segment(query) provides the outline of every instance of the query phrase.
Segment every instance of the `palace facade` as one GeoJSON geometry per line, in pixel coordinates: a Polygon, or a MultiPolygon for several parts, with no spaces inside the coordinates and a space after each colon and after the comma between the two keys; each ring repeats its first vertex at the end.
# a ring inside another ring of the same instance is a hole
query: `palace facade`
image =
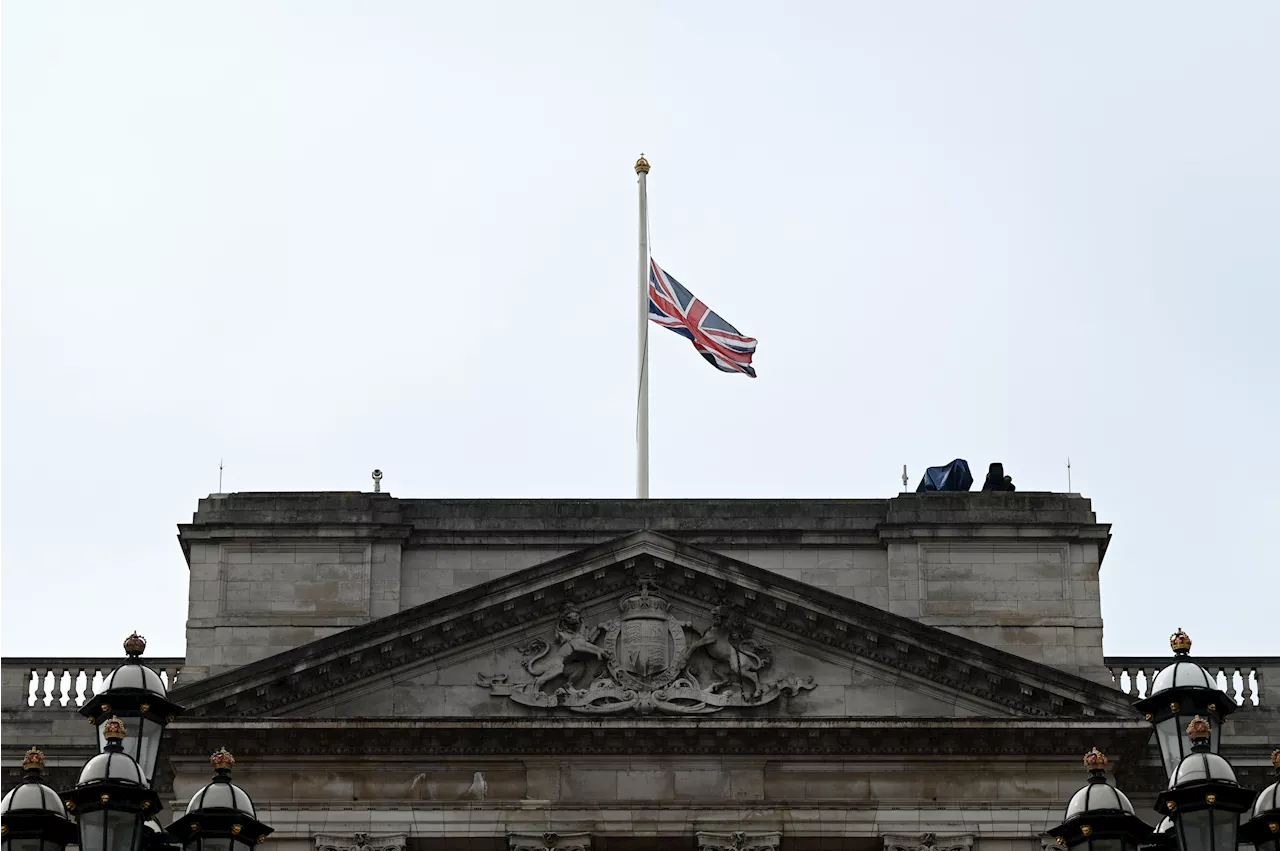
{"type": "MultiPolygon", "coordinates": [[[[1078,494],[938,493],[859,500],[416,500],[379,493],[247,493],[209,496],[177,534],[190,571],[186,657],[148,659],[186,711],[167,728],[156,785],[172,816],[209,777],[208,754],[224,746],[236,755],[235,782],[251,794],[280,851],[613,851],[617,849],[931,851],[1040,851],[1043,834],[1086,778],[1080,757],[1095,745],[1110,757],[1114,780],[1154,825],[1153,801],[1166,781],[1147,721],[1131,705],[1170,656],[1154,634],[1151,658],[1105,658],[1098,583],[1111,531],[1078,494]]],[[[51,785],[67,788],[98,742],[76,709],[120,659],[5,659],[3,663],[3,764],[6,790],[17,780],[26,747],[42,746],[51,785]]],[[[1226,723],[1221,750],[1247,786],[1266,785],[1270,750],[1280,738],[1280,657],[1220,658],[1195,655],[1241,706],[1226,723]]]]}

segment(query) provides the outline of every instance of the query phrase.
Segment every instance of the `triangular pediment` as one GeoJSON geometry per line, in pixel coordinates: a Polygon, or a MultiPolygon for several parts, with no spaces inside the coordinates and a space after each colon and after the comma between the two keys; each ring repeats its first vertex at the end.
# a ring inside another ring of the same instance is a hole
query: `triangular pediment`
{"type": "Polygon", "coordinates": [[[701,715],[770,719],[929,718],[1134,718],[1134,713],[1120,693],[1074,675],[1003,652],[716,553],[645,531],[582,550],[174,691],[174,698],[188,706],[188,717],[289,718],[534,718],[582,716],[701,715]]]}

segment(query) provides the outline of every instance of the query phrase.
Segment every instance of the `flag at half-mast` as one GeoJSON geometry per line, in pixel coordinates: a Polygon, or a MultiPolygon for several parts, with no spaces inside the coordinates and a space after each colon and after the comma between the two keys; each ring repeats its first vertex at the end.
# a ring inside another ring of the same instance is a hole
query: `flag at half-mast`
{"type": "Polygon", "coordinates": [[[711,364],[722,371],[745,374],[754,378],[756,373],[751,363],[758,341],[743,335],[660,267],[650,257],[649,306],[650,320],[690,340],[697,351],[711,364]]]}

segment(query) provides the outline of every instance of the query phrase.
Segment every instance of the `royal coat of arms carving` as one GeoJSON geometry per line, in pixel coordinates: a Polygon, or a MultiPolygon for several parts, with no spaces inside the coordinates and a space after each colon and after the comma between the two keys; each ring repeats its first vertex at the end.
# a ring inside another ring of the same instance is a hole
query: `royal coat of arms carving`
{"type": "Polygon", "coordinates": [[[518,703],[539,708],[561,707],[577,712],[595,714],[641,713],[710,714],[731,707],[760,706],[814,687],[811,678],[786,678],[767,682],[762,674],[773,662],[769,649],[752,637],[750,631],[727,605],[714,606],[709,613],[710,625],[700,633],[692,624],[673,615],[669,601],[659,594],[655,578],[641,577],[637,592],[622,599],[618,618],[587,627],[579,610],[570,603],[562,612],[551,642],[538,638],[520,648],[524,658],[520,664],[532,679],[511,684],[506,674],[479,675],[478,684],[518,703]]]}

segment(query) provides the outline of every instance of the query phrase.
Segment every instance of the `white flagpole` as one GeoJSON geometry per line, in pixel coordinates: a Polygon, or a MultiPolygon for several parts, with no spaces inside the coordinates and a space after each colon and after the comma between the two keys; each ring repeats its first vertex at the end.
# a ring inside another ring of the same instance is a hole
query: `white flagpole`
{"type": "Polygon", "coordinates": [[[637,474],[636,495],[638,499],[649,499],[648,426],[648,372],[647,341],[649,305],[649,255],[646,178],[651,166],[642,154],[635,164],[639,189],[639,247],[638,270],[639,303],[638,324],[638,392],[636,434],[637,442],[637,474]]]}

